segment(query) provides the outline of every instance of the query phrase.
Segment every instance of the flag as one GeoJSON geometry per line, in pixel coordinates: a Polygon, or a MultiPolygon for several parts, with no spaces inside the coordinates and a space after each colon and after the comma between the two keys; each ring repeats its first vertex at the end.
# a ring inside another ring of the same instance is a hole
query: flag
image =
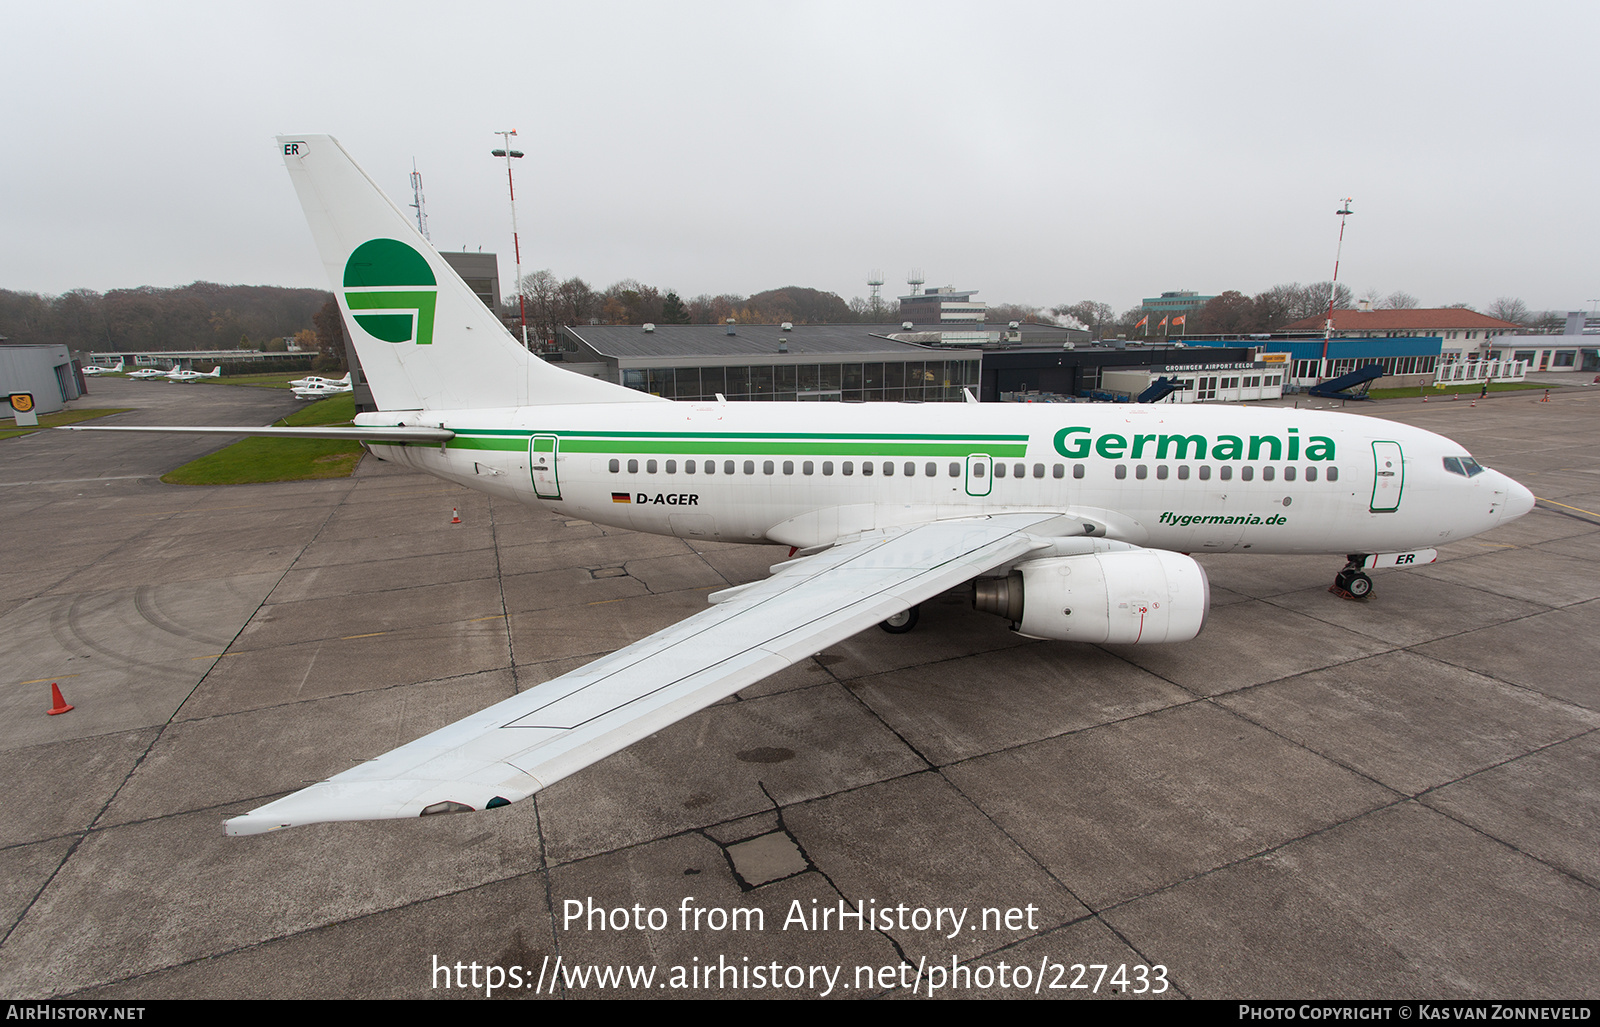
{"type": "Polygon", "coordinates": [[[1147,326],[1148,320],[1148,315],[1147,315],[1139,320],[1134,327],[1135,330],[1147,326]]]}
{"type": "Polygon", "coordinates": [[[1165,315],[1157,327],[1166,327],[1168,323],[1168,319],[1165,315]]]}
{"type": "Polygon", "coordinates": [[[1185,325],[1185,316],[1180,315],[1172,319],[1172,326],[1185,325]]]}

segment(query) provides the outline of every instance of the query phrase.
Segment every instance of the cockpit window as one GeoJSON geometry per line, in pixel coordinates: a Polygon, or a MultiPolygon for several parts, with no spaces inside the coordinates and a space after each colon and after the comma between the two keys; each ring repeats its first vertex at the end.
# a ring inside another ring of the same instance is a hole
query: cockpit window
{"type": "Polygon", "coordinates": [[[1446,471],[1470,478],[1486,470],[1471,457],[1445,457],[1442,462],[1446,471]]]}

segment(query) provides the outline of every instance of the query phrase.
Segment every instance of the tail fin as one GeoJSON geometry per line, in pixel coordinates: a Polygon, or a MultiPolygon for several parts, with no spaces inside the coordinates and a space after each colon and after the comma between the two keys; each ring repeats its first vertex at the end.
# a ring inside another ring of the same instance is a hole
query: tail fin
{"type": "Polygon", "coordinates": [[[655,397],[548,365],[524,350],[503,325],[331,136],[292,136],[277,139],[344,317],[345,325],[381,410],[462,409],[554,404],[655,401],[655,397]]]}

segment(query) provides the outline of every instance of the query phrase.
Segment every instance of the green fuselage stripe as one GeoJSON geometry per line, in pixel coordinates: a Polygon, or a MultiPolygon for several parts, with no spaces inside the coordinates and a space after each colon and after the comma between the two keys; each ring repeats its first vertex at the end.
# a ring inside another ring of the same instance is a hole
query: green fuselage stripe
{"type": "MultiPolygon", "coordinates": [[[[902,457],[949,456],[962,457],[979,453],[1000,457],[1020,457],[1026,455],[1026,442],[1002,443],[978,440],[923,442],[817,440],[813,441],[790,441],[765,438],[706,440],[645,438],[617,439],[569,438],[560,440],[560,452],[567,454],[602,454],[626,457],[638,455],[860,456],[902,457]]],[[[469,436],[459,432],[447,445],[454,449],[489,451],[523,451],[527,449],[527,436],[490,438],[469,436]]]]}
{"type": "Polygon", "coordinates": [[[891,433],[832,434],[820,433],[789,433],[546,431],[519,429],[455,429],[458,435],[447,444],[454,449],[486,451],[525,451],[532,435],[558,435],[560,452],[574,454],[635,455],[776,456],[952,457],[985,454],[997,457],[1020,457],[1026,454],[1028,435],[930,435],[891,433]]]}
{"type": "Polygon", "coordinates": [[[592,439],[639,439],[792,440],[844,441],[877,440],[909,442],[1005,442],[1025,444],[1030,436],[1023,434],[989,435],[969,434],[850,433],[845,435],[822,433],[664,432],[569,431],[536,429],[485,429],[455,428],[456,433],[477,436],[513,436],[525,439],[532,435],[552,435],[567,439],[585,438],[592,439]]]}

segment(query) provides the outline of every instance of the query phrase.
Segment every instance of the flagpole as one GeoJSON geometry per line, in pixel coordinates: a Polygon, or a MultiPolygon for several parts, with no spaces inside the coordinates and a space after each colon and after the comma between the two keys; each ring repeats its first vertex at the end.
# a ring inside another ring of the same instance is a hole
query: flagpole
{"type": "Polygon", "coordinates": [[[1321,359],[1318,370],[1320,379],[1329,377],[1327,365],[1327,356],[1329,345],[1334,329],[1334,311],[1339,265],[1342,254],[1342,241],[1347,217],[1352,213],[1350,207],[1352,198],[1344,198],[1341,203],[1341,209],[1335,212],[1340,218],[1340,228],[1333,277],[1330,287],[1329,304],[1325,323],[1321,359]]]}

